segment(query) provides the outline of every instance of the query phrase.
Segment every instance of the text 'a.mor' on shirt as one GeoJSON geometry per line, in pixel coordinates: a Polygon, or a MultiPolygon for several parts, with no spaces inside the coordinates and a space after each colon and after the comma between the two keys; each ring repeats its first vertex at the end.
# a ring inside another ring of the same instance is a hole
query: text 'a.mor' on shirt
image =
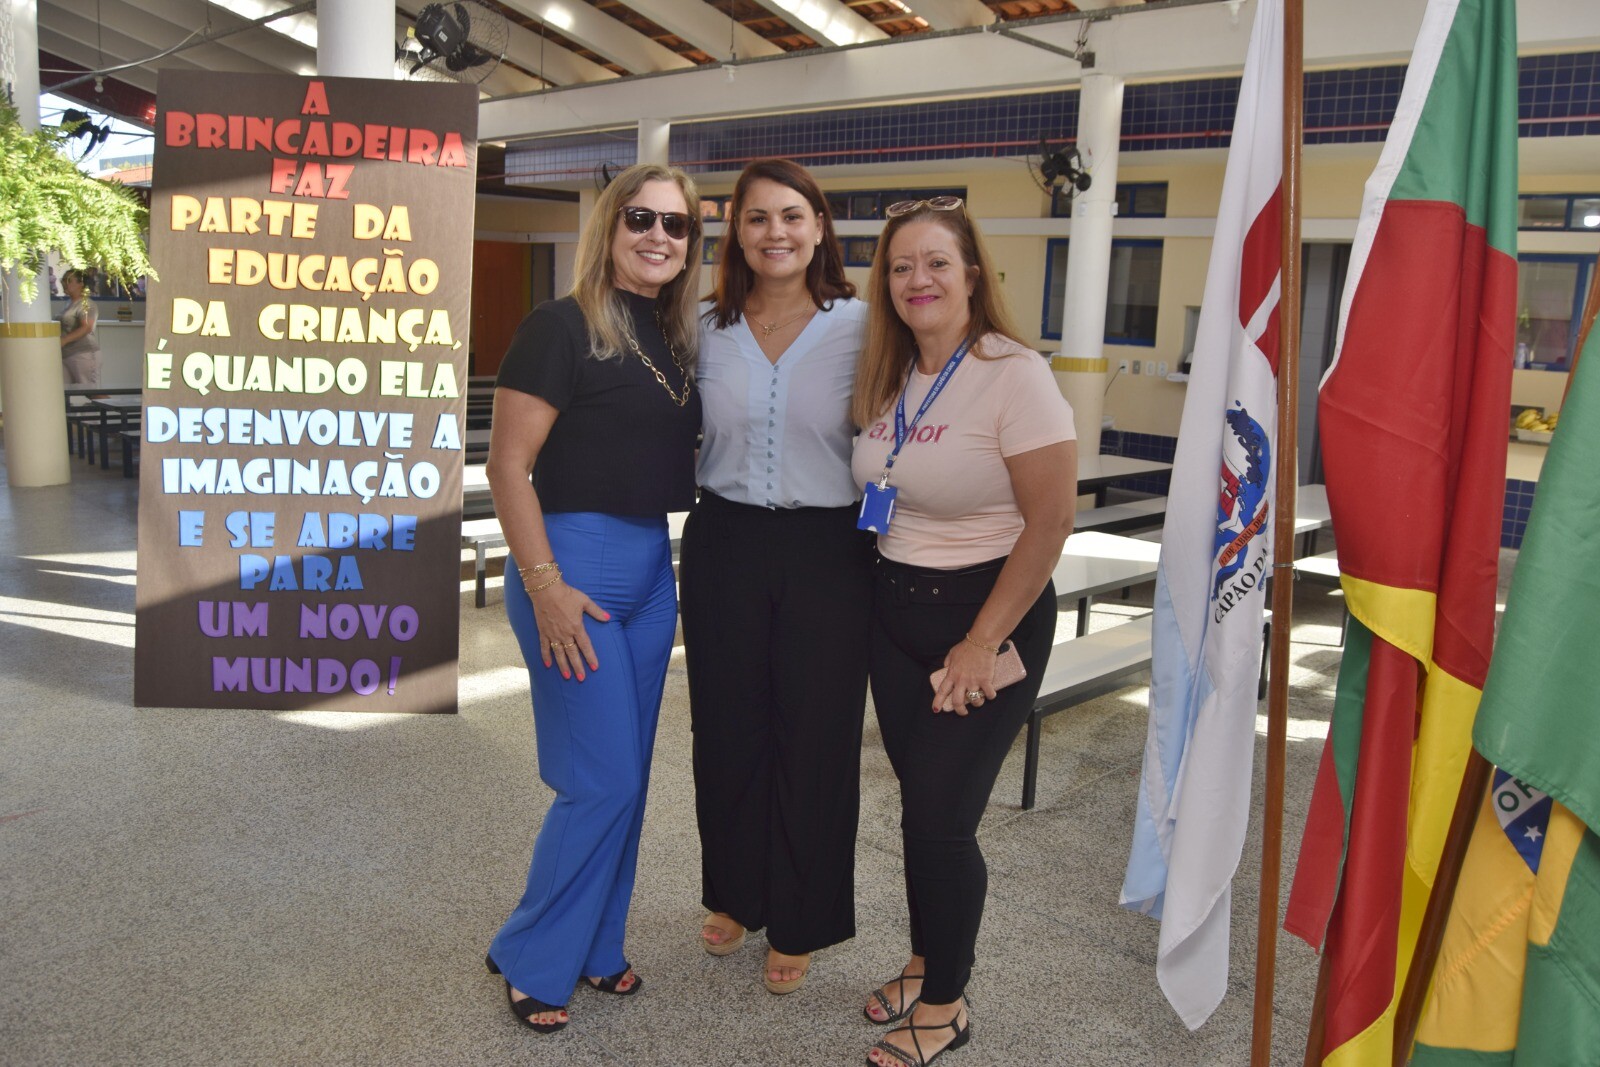
{"type": "MultiPolygon", "coordinates": [[[[630,350],[619,358],[601,359],[591,357],[585,323],[576,301],[568,297],[538,305],[519,325],[499,371],[496,385],[540,397],[560,412],[536,461],[532,479],[543,512],[596,512],[620,515],[653,515],[691,509],[694,499],[694,452],[701,422],[701,404],[697,388],[682,408],[673,402],[652,371],[630,350]]],[[[618,289],[631,315],[639,346],[680,397],[686,384],[657,325],[655,300],[618,289]]]]}
{"type": "MultiPolygon", "coordinates": [[[[879,551],[888,559],[914,566],[942,569],[965,567],[1008,555],[1024,527],[1004,459],[1076,437],[1071,408],[1060,392],[1046,360],[1033,350],[992,333],[979,340],[976,350],[995,359],[964,358],[901,451],[890,477],[898,491],[890,530],[878,537],[879,551]]],[[[851,469],[858,485],[877,479],[894,444],[895,409],[892,404],[858,436],[851,469]]],[[[937,377],[913,371],[906,395],[906,417],[908,425],[937,377]]]]}
{"type": "Polygon", "coordinates": [[[839,297],[826,309],[819,309],[775,364],[762,352],[747,317],[725,329],[715,329],[704,319],[696,374],[704,402],[704,431],[696,469],[700,486],[732,502],[777,509],[848,506],[860,498],[861,491],[850,475],[851,447],[855,432],[850,413],[855,373],[864,339],[867,309],[862,301],[839,297]]]}

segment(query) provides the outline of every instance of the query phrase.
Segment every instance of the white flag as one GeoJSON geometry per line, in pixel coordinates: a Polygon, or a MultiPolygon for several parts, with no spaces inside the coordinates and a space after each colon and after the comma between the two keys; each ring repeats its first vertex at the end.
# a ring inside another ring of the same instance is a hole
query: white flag
{"type": "Polygon", "coordinates": [[[1259,0],[1245,65],[1172,476],[1154,604],[1150,718],[1132,850],[1122,892],[1122,905],[1162,919],[1156,975],[1165,994],[1188,1028],[1199,1028],[1219,1005],[1227,986],[1232,877],[1238,865],[1249,815],[1265,585],[1269,572],[1279,323],[1283,91],[1282,0],[1259,0]]]}

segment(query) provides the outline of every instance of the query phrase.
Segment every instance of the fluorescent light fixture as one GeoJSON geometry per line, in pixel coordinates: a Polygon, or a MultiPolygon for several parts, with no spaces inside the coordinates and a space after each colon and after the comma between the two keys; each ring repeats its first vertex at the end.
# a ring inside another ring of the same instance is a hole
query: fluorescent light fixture
{"type": "Polygon", "coordinates": [[[574,16],[568,9],[557,4],[549,4],[544,10],[542,16],[544,20],[559,30],[564,31],[571,30],[575,22],[574,16]]]}

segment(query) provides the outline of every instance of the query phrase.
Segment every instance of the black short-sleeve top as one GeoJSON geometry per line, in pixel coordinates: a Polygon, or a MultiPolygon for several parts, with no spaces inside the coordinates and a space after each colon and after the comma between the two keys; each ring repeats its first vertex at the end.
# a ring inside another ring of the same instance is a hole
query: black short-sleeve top
{"type": "MultiPolygon", "coordinates": [[[[500,368],[496,385],[543,398],[560,412],[535,463],[532,479],[543,511],[646,515],[689,510],[695,498],[694,454],[701,421],[701,404],[697,389],[680,408],[644,361],[630,349],[619,358],[591,357],[585,321],[575,299],[568,297],[538,305],[520,324],[500,368]]],[[[657,321],[656,300],[618,289],[632,318],[638,345],[679,397],[689,384],[673,358],[657,321]]]]}

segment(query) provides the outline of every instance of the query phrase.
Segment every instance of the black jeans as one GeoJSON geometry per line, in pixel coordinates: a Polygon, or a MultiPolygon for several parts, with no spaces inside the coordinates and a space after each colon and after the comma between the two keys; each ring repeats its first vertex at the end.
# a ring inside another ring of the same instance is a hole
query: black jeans
{"type": "Polygon", "coordinates": [[[970,977],[987,888],[987,869],[975,834],[1003,760],[1027,718],[1042,681],[1054,635],[1057,614],[1053,584],[1048,584],[1011,634],[1029,674],[965,716],[933,712],[929,675],[970,628],[998,575],[1004,559],[954,572],[912,568],[880,558],[877,562],[870,665],[872,693],[887,755],[901,784],[903,842],[912,952],[927,959],[922,999],[929,1004],[947,1004],[961,997],[970,977]]]}
{"type": "Polygon", "coordinates": [[[680,567],[682,615],[691,704],[696,807],[702,850],[702,902],[710,911],[727,913],[750,930],[767,928],[769,943],[781,953],[803,954],[853,937],[855,850],[872,587],[870,538],[855,528],[856,508],[774,510],[730,502],[705,492],[684,528],[680,567]]]}

